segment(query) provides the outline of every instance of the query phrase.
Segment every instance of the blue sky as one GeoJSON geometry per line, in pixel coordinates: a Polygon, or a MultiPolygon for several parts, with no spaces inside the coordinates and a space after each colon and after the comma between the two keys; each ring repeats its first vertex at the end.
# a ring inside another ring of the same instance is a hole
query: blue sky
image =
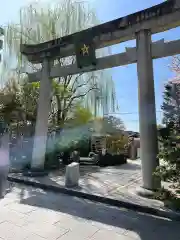
{"type": "MultiPolygon", "coordinates": [[[[128,65],[124,67],[113,68],[111,71],[116,86],[117,96],[120,107],[120,113],[124,113],[119,115],[124,121],[128,130],[135,130],[135,131],[139,129],[138,122],[138,96],[137,79],[136,64],[128,65]]],[[[127,15],[136,11],[144,9],[162,2],[164,0],[147,0],[149,1],[141,0],[89,0],[97,11],[97,14],[100,20],[103,22],[109,21],[122,16],[127,15]]],[[[166,81],[174,75],[170,70],[169,67],[172,57],[159,59],[154,61],[154,74],[155,86],[156,100],[157,118],[158,122],[161,121],[162,114],[163,113],[159,112],[162,101],[162,96],[163,86],[166,81]]],[[[19,8],[27,3],[32,2],[29,0],[18,0],[14,1],[10,0],[3,1],[3,8],[1,8],[0,20],[0,24],[5,25],[8,21],[12,21],[16,20],[17,15],[19,8]]],[[[153,41],[155,41],[163,38],[168,41],[180,38],[180,27],[166,32],[157,34],[152,37],[153,41]]],[[[128,42],[116,45],[117,46],[112,47],[112,52],[116,53],[124,51],[125,47],[135,46],[135,41],[128,41],[128,42]]]]}

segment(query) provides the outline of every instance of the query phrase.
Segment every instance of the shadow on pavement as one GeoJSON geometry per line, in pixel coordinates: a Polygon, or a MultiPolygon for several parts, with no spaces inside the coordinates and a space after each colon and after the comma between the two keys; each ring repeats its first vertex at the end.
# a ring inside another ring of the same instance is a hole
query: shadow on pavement
{"type": "Polygon", "coordinates": [[[86,221],[87,220],[97,224],[106,224],[109,229],[113,228],[119,228],[125,230],[125,234],[130,231],[129,234],[133,233],[132,239],[151,240],[157,240],[161,238],[164,240],[179,240],[180,234],[179,222],[169,220],[152,216],[137,212],[128,210],[126,209],[113,207],[99,203],[96,203],[91,201],[78,198],[61,194],[56,194],[51,192],[41,191],[40,190],[31,188],[31,189],[22,188],[20,194],[20,203],[38,207],[45,208],[60,212],[66,214],[72,215],[75,219],[82,218],[86,221]],[[29,197],[25,198],[25,191],[29,191],[28,192],[29,197]],[[134,234],[136,236],[134,239],[134,234]]]}
{"type": "MultiPolygon", "coordinates": [[[[74,190],[81,190],[92,195],[92,191],[94,194],[106,195],[118,188],[128,184],[136,183],[137,179],[139,182],[140,166],[131,163],[127,163],[120,166],[104,167],[101,168],[97,166],[80,166],[80,188],[74,190]]],[[[36,183],[41,184],[48,186],[46,189],[48,190],[50,186],[57,188],[64,188],[65,174],[65,167],[61,167],[59,170],[50,172],[48,176],[40,177],[27,177],[22,175],[22,173],[10,173],[9,176],[11,178],[19,179],[31,182],[34,187],[36,183]]]]}
{"type": "Polygon", "coordinates": [[[140,172],[141,168],[141,165],[140,164],[136,164],[136,162],[132,163],[133,162],[127,162],[127,163],[120,166],[119,165],[119,169],[128,170],[139,170],[140,172]]]}

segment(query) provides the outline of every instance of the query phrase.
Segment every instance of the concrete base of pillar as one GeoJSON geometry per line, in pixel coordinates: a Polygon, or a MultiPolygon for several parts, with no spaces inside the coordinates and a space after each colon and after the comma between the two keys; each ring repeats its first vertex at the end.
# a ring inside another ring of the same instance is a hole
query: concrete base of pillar
{"type": "Polygon", "coordinates": [[[151,190],[146,189],[142,187],[140,187],[136,189],[136,194],[142,197],[148,198],[152,198],[155,192],[151,190]]]}

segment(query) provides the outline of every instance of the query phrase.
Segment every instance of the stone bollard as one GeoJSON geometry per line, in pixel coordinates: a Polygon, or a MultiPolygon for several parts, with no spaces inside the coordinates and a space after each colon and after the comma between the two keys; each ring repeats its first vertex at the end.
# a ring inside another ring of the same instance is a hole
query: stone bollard
{"type": "Polygon", "coordinates": [[[77,187],[79,182],[80,175],[79,170],[79,163],[74,162],[66,166],[65,179],[65,186],[68,187],[77,187]]]}

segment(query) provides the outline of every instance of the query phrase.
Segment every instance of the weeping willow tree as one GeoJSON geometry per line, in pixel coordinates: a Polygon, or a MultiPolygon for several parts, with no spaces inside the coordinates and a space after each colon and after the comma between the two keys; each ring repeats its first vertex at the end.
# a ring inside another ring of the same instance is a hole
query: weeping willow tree
{"type": "MultiPolygon", "coordinates": [[[[19,15],[19,22],[9,23],[5,29],[4,44],[5,42],[5,56],[3,60],[3,66],[4,72],[11,72],[12,69],[16,69],[16,73],[20,74],[22,68],[24,72],[31,72],[36,71],[41,68],[41,65],[32,65],[20,52],[20,44],[24,43],[29,44],[35,44],[46,41],[65,36],[73,33],[93,26],[99,24],[98,20],[94,11],[89,5],[83,2],[75,2],[72,0],[62,0],[57,4],[33,3],[21,9],[19,15]]],[[[116,104],[114,85],[111,75],[109,71],[97,71],[99,72],[85,73],[74,76],[70,75],[66,77],[62,77],[55,80],[59,86],[60,91],[53,91],[53,98],[52,103],[53,107],[53,111],[56,115],[57,124],[66,120],[67,117],[75,106],[81,104],[95,113],[102,114],[106,108],[106,113],[109,111],[113,112],[116,104]],[[67,98],[67,92],[69,93],[67,98]],[[54,111],[55,108],[58,111],[54,111]]],[[[69,57],[64,59],[60,58],[55,61],[54,64],[59,63],[63,66],[67,64],[72,64],[76,61],[74,57],[69,57]]],[[[109,50],[101,50],[96,53],[100,56],[107,55],[109,50]]]]}

